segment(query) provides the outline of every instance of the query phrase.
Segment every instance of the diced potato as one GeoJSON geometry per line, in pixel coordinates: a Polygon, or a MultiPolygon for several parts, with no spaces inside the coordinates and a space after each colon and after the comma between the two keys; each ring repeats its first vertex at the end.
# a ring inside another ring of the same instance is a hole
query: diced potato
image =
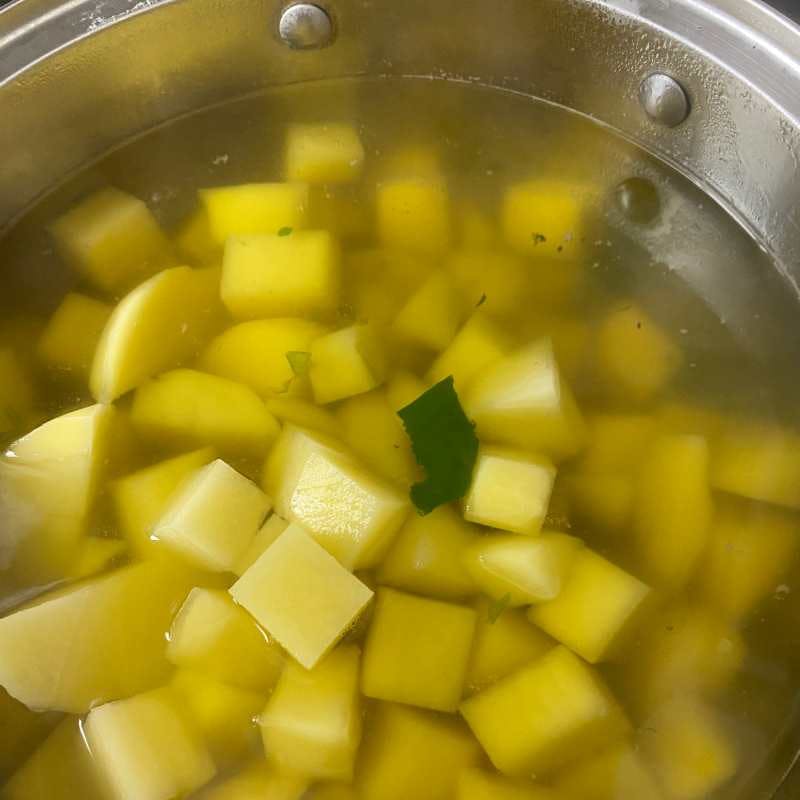
{"type": "Polygon", "coordinates": [[[17,352],[10,347],[0,347],[0,435],[18,429],[26,424],[32,415],[32,409],[34,401],[34,388],[27,369],[23,365],[17,352]]]}
{"type": "Polygon", "coordinates": [[[620,474],[594,473],[581,471],[564,477],[570,507],[579,522],[608,531],[619,531],[625,528],[630,521],[634,503],[635,489],[635,478],[630,474],[620,474]]]}
{"type": "Polygon", "coordinates": [[[243,689],[216,681],[203,674],[178,669],[169,685],[177,697],[182,708],[186,710],[194,727],[200,733],[218,768],[224,768],[238,761],[244,756],[255,749],[258,743],[257,728],[253,721],[263,707],[265,700],[263,694],[243,689]]]}
{"type": "Polygon", "coordinates": [[[262,401],[250,388],[224,378],[188,369],[178,369],[164,374],[142,385],[135,393],[131,415],[134,426],[141,435],[164,446],[176,449],[212,444],[225,454],[236,455],[262,455],[279,431],[279,426],[262,401]]]}
{"type": "Polygon", "coordinates": [[[523,318],[522,323],[525,334],[524,338],[532,339],[549,336],[553,344],[553,349],[562,374],[569,383],[582,380],[590,357],[594,332],[586,318],[580,315],[568,316],[562,311],[550,311],[547,302],[537,295],[537,302],[545,306],[546,310],[538,309],[537,313],[523,318]]]}
{"type": "Polygon", "coordinates": [[[338,245],[328,231],[310,231],[233,236],[226,243],[224,252],[221,291],[222,300],[233,316],[239,319],[325,313],[335,310],[339,301],[340,257],[338,245]]]}
{"type": "Polygon", "coordinates": [[[181,711],[174,693],[168,689],[159,689],[93,708],[84,725],[84,732],[98,770],[114,798],[120,800],[166,800],[195,791],[214,777],[216,769],[209,752],[187,718],[181,711]]]}
{"type": "Polygon", "coordinates": [[[97,345],[113,309],[107,304],[82,294],[68,293],[49,320],[37,344],[37,352],[42,361],[50,367],[72,373],[82,378],[88,376],[97,345]]]}
{"type": "Polygon", "coordinates": [[[301,384],[307,390],[307,380],[294,374],[286,354],[292,352],[308,352],[312,341],[326,332],[326,328],[312,321],[298,318],[277,318],[244,322],[230,328],[214,339],[201,357],[201,365],[210,372],[248,385],[261,395],[267,397],[277,394],[296,393],[295,384],[301,384]]]}
{"type": "Polygon", "coordinates": [[[557,460],[574,455],[580,448],[584,435],[584,423],[568,385],[562,378],[555,360],[551,343],[547,338],[532,343],[488,366],[475,376],[467,393],[466,411],[477,423],[478,433],[482,440],[495,441],[544,453],[557,460]]]}
{"type": "Polygon", "coordinates": [[[555,787],[558,798],[565,800],[621,800],[625,798],[635,798],[635,800],[663,800],[663,796],[658,787],[653,776],[634,747],[628,743],[620,743],[591,756],[577,764],[573,764],[556,778],[555,787]]]}
{"type": "Polygon", "coordinates": [[[221,263],[222,249],[219,243],[212,234],[209,215],[205,207],[200,206],[187,217],[174,234],[174,243],[180,256],[190,263],[205,266],[211,266],[221,263]]]}
{"type": "Polygon", "coordinates": [[[84,713],[98,703],[133,694],[155,684],[165,676],[169,667],[165,657],[166,642],[164,636],[174,609],[187,590],[183,576],[159,562],[148,562],[118,570],[110,574],[46,595],[36,602],[0,619],[0,683],[11,695],[32,708],[84,713]]]}
{"type": "Polygon", "coordinates": [[[337,436],[339,432],[339,423],[335,415],[327,409],[322,408],[309,401],[306,401],[296,397],[283,397],[278,396],[268,398],[264,401],[268,410],[283,424],[289,423],[296,426],[318,431],[330,436],[337,436]]]}
{"type": "Polygon", "coordinates": [[[116,518],[122,532],[135,554],[140,557],[147,557],[159,552],[160,548],[150,537],[155,524],[167,510],[170,500],[182,484],[195,472],[214,459],[214,448],[205,447],[160,462],[137,471],[115,481],[111,485],[111,495],[116,512],[116,518]]]}
{"type": "Polygon", "coordinates": [[[444,599],[457,599],[475,593],[476,587],[462,562],[466,549],[477,540],[476,529],[464,521],[448,506],[444,505],[424,516],[412,515],[401,529],[392,546],[379,567],[377,577],[379,583],[412,592],[444,599]]]}
{"type": "Polygon", "coordinates": [[[442,711],[456,711],[462,694],[476,621],[474,609],[403,593],[387,588],[378,590],[376,603],[365,646],[361,682],[361,690],[367,697],[404,703],[442,711]]]}
{"type": "Polygon", "coordinates": [[[570,570],[560,592],[552,600],[530,608],[529,619],[546,632],[591,663],[609,659],[630,634],[641,616],[644,604],[650,593],[649,587],[630,574],[588,548],[583,548],[575,556],[570,570]]]}
{"type": "Polygon", "coordinates": [[[562,533],[549,532],[534,538],[521,536],[501,535],[482,536],[464,552],[463,562],[476,585],[486,594],[496,600],[505,599],[508,605],[512,607],[547,601],[559,596],[569,577],[582,544],[580,540],[562,533]]]}
{"type": "Polygon", "coordinates": [[[249,615],[233,603],[227,591],[193,588],[172,622],[167,649],[167,657],[175,665],[207,674],[220,681],[254,691],[264,692],[272,688],[279,676],[284,660],[280,648],[261,631],[249,615]]]}
{"type": "Polygon", "coordinates": [[[341,437],[364,463],[383,477],[395,482],[409,485],[418,473],[410,442],[396,413],[389,405],[386,395],[379,390],[347,398],[339,407],[336,413],[341,437]]]}
{"type": "Polygon", "coordinates": [[[446,184],[440,179],[408,178],[389,181],[378,185],[376,199],[378,237],[383,245],[428,255],[440,255],[449,248],[452,236],[449,199],[446,184]]]}
{"type": "Polygon", "coordinates": [[[388,381],[386,387],[386,394],[390,407],[395,413],[415,400],[429,388],[427,384],[411,372],[405,371],[397,371],[388,381]]]}
{"type": "Polygon", "coordinates": [[[103,800],[104,795],[93,765],[92,758],[82,736],[78,719],[74,717],[65,718],[36,750],[19,768],[4,786],[2,795],[5,800],[73,800],[79,796],[83,800],[103,800]]]}
{"type": "Polygon", "coordinates": [[[573,260],[580,256],[583,231],[583,216],[585,203],[585,188],[563,181],[548,179],[536,179],[509,187],[504,198],[502,212],[502,225],[506,241],[515,249],[526,255],[556,257],[573,260]]]}
{"type": "Polygon", "coordinates": [[[270,454],[266,464],[263,484],[269,495],[275,499],[275,508],[284,518],[301,523],[319,543],[349,569],[369,568],[378,564],[411,509],[407,496],[392,485],[373,476],[347,455],[335,440],[300,429],[287,426],[270,454]]]}
{"type": "Polygon", "coordinates": [[[361,736],[361,713],[358,689],[360,652],[356,646],[343,646],[330,653],[310,671],[295,663],[288,664],[259,719],[264,748],[268,758],[283,771],[321,780],[352,781],[355,759],[361,736]]]}
{"type": "Polygon", "coordinates": [[[725,425],[715,444],[711,469],[711,481],[714,488],[747,498],[766,502],[792,509],[800,509],[800,435],[788,429],[766,423],[733,421],[725,425]]]}
{"type": "Polygon", "coordinates": [[[223,245],[229,237],[259,234],[275,234],[283,228],[300,229],[306,227],[308,214],[309,194],[308,185],[301,183],[255,183],[201,190],[199,196],[208,216],[208,222],[212,237],[219,245],[223,245]]]}
{"type": "Polygon", "coordinates": [[[460,771],[478,762],[479,748],[476,742],[462,726],[449,718],[393,704],[381,704],[376,709],[367,729],[356,775],[357,796],[374,800],[450,800],[454,797],[460,771]]]}
{"type": "Polygon", "coordinates": [[[439,352],[445,349],[451,342],[455,336],[462,318],[461,301],[448,275],[440,270],[430,275],[426,280],[411,296],[399,311],[392,324],[392,332],[397,339],[406,343],[439,352]]]}
{"type": "Polygon", "coordinates": [[[222,314],[218,299],[219,270],[193,270],[188,267],[176,267],[157,274],[133,290],[115,308],[97,346],[90,377],[90,387],[94,397],[101,402],[111,402],[145,382],[149,378],[181,364],[196,353],[222,314]]]}
{"type": "Polygon", "coordinates": [[[97,288],[112,293],[123,292],[172,262],[170,245],[148,207],[136,197],[114,188],[108,188],[96,192],[57,219],[50,228],[58,249],[64,259],[97,288]]]}
{"type": "Polygon", "coordinates": [[[444,266],[458,288],[464,304],[467,308],[481,307],[487,316],[502,320],[523,310],[527,311],[527,300],[530,296],[530,271],[525,263],[514,255],[500,250],[482,249],[464,249],[452,253],[445,259],[444,266]]]}
{"type": "Polygon", "coordinates": [[[434,362],[427,373],[429,383],[434,384],[451,375],[453,376],[456,390],[460,393],[465,390],[474,376],[498,360],[508,352],[509,344],[506,338],[482,312],[476,311],[466,322],[449,345],[434,362]]]}
{"type": "Polygon", "coordinates": [[[533,663],[461,703],[461,712],[496,767],[506,774],[524,776],[550,772],[624,736],[628,732],[629,725],[617,703],[595,672],[563,646],[558,646],[533,663]]]}
{"type": "Polygon", "coordinates": [[[153,528],[152,536],[186,558],[196,566],[211,571],[231,571],[252,542],[266,515],[271,509],[271,502],[261,489],[223,461],[218,459],[201,469],[184,484],[170,501],[168,507],[153,528]]]}
{"type": "Polygon", "coordinates": [[[358,800],[355,789],[351,784],[339,783],[326,783],[316,786],[310,793],[307,800],[358,800]]]}
{"type": "Polygon", "coordinates": [[[546,515],[557,470],[548,458],[499,448],[482,446],[479,451],[472,478],[472,482],[464,501],[464,515],[467,520],[495,528],[528,535],[538,534],[546,515]]]}
{"type": "Polygon", "coordinates": [[[626,402],[645,402],[664,390],[682,363],[682,354],[680,349],[658,325],[639,307],[631,305],[617,311],[613,311],[602,321],[596,335],[596,378],[600,380],[611,397],[626,402]]]}
{"type": "Polygon", "coordinates": [[[12,697],[0,687],[0,785],[5,786],[10,775],[20,767],[50,733],[62,717],[57,713],[40,713],[32,710],[12,697]]]}
{"type": "Polygon", "coordinates": [[[357,324],[317,338],[311,343],[309,375],[316,403],[324,404],[369,391],[380,385],[385,378],[386,369],[385,358],[374,326],[357,324]]]}
{"type": "Polygon", "coordinates": [[[717,507],[710,529],[709,544],[698,572],[701,593],[722,615],[737,621],[749,614],[759,603],[773,592],[794,564],[800,547],[800,519],[795,515],[765,506],[727,503],[717,507]]]}
{"type": "Polygon", "coordinates": [[[690,579],[707,544],[713,507],[709,483],[709,449],[705,438],[689,435],[667,435],[654,440],[641,466],[634,508],[634,524],[637,536],[637,544],[643,572],[655,585],[673,589],[681,587],[690,579]]]}
{"type": "Polygon", "coordinates": [[[283,532],[289,526],[288,522],[276,514],[272,514],[264,523],[248,547],[237,561],[232,571],[240,577],[283,532]]]}
{"type": "Polygon", "coordinates": [[[356,180],[362,171],[364,159],[364,149],[356,129],[351,124],[330,122],[311,124],[295,124],[288,127],[286,142],[285,159],[286,176],[291,181],[304,181],[311,184],[344,183],[356,180]]]}
{"type": "Polygon", "coordinates": [[[87,536],[79,547],[79,553],[70,566],[68,577],[76,580],[91,576],[105,571],[113,564],[120,561],[127,550],[127,544],[124,540],[97,536],[87,536]]]}
{"type": "Polygon", "coordinates": [[[675,800],[699,800],[710,796],[736,774],[739,758],[732,742],[713,710],[697,701],[685,698],[664,707],[653,717],[648,720],[647,728],[642,731],[639,746],[646,759],[652,766],[668,797],[675,800]]]}
{"type": "Polygon", "coordinates": [[[651,416],[640,414],[595,414],[587,417],[587,431],[586,446],[581,455],[578,465],[581,471],[593,473],[628,473],[636,470],[641,462],[643,454],[656,432],[656,420],[651,416]]]}
{"type": "Polygon", "coordinates": [[[485,598],[476,602],[477,623],[466,683],[469,694],[481,690],[529,663],[542,656],[554,646],[553,641],[530,623],[521,609],[503,608],[499,613],[485,598]]]}
{"type": "Polygon", "coordinates": [[[0,564],[14,563],[14,571],[20,579],[31,583],[42,582],[63,576],[71,560],[76,556],[107,460],[113,432],[114,408],[96,405],[65,414],[50,420],[15,442],[0,460],[0,514],[5,524],[3,540],[0,544],[0,564]]]}
{"type": "Polygon", "coordinates": [[[241,605],[304,667],[311,669],[346,632],[371,599],[373,592],[347,571],[305,532],[299,524],[289,526],[229,590],[235,601],[241,605]]]}
{"type": "Polygon", "coordinates": [[[441,158],[437,150],[428,143],[412,143],[383,154],[378,165],[380,169],[380,176],[385,179],[391,179],[409,177],[425,179],[433,179],[440,178],[442,174],[441,158]]]}
{"type": "Polygon", "coordinates": [[[461,772],[458,781],[457,800],[557,800],[556,796],[550,789],[535,785],[530,781],[509,779],[475,768],[470,768],[461,772]]]}
{"type": "Polygon", "coordinates": [[[682,605],[663,608],[649,623],[636,642],[636,647],[625,667],[630,702],[642,719],[672,698],[684,696],[691,693],[715,694],[726,689],[742,666],[746,655],[746,646],[740,633],[729,623],[711,611],[682,605]]]}
{"type": "Polygon", "coordinates": [[[307,797],[308,780],[301,776],[278,773],[262,759],[254,759],[239,771],[214,784],[198,795],[198,800],[303,800],[307,797]]]}

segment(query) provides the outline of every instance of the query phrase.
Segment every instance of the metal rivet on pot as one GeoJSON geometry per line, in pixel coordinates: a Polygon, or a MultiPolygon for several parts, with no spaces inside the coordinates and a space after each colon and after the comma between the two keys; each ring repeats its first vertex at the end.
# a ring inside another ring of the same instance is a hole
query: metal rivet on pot
{"type": "Polygon", "coordinates": [[[332,20],[328,13],[321,7],[310,3],[296,3],[285,8],[281,14],[278,25],[278,32],[281,39],[288,46],[295,49],[310,49],[323,47],[331,42],[333,38],[334,28],[332,20]]]}
{"type": "Polygon", "coordinates": [[[640,101],[647,115],[654,121],[669,127],[675,127],[686,119],[690,110],[690,105],[688,97],[684,89],[674,78],[662,73],[653,73],[643,80],[639,89],[639,95],[640,101]]]}

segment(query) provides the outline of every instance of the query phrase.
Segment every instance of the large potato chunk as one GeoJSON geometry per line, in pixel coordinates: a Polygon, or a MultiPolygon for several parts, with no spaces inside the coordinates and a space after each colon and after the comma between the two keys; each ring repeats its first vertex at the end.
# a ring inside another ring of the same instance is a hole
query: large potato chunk
{"type": "Polygon", "coordinates": [[[196,353],[220,315],[219,295],[219,270],[193,270],[188,267],[176,267],[159,273],[139,286],[125,297],[114,310],[98,344],[91,370],[90,387],[95,398],[102,402],[111,402],[155,375],[177,366],[196,353]]]}
{"type": "Polygon", "coordinates": [[[391,180],[378,186],[376,199],[378,235],[384,246],[430,255],[440,255],[448,249],[452,237],[449,200],[446,184],[438,179],[417,179],[391,180]]]}
{"type": "Polygon", "coordinates": [[[0,683],[12,695],[32,708],[84,713],[97,703],[128,696],[155,684],[166,675],[169,666],[165,656],[165,634],[174,611],[187,589],[182,576],[174,574],[174,569],[155,561],[129,567],[49,595],[37,602],[0,619],[0,683]]]}
{"type": "MultiPolygon", "coordinates": [[[[280,773],[261,759],[254,759],[237,772],[216,782],[198,795],[198,800],[302,800],[307,797],[308,779],[300,776],[280,773]]],[[[318,798],[316,789],[312,797],[318,798]]]]}
{"type": "Polygon", "coordinates": [[[353,126],[345,123],[330,123],[296,124],[290,126],[287,133],[285,153],[286,175],[290,181],[305,181],[311,184],[321,184],[344,183],[356,180],[363,168],[364,156],[364,149],[357,131],[353,126]]]}
{"type": "Polygon", "coordinates": [[[513,780],[475,768],[470,768],[460,773],[458,784],[457,800],[558,800],[557,796],[548,788],[536,785],[532,782],[527,780],[513,780]]]}

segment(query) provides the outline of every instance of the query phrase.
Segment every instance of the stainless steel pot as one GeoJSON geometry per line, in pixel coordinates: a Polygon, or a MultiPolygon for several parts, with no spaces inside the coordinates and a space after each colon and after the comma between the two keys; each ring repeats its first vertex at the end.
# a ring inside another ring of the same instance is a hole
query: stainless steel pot
{"type": "MultiPolygon", "coordinates": [[[[319,0],[327,13],[310,20],[295,9],[288,17],[278,0],[16,0],[0,13],[0,230],[56,182],[120,142],[185,112],[271,85],[353,75],[412,75],[473,82],[561,103],[605,123],[679,169],[725,206],[772,256],[786,291],[782,310],[767,308],[759,315],[742,277],[715,278],[714,292],[727,299],[755,342],[761,330],[765,349],[792,330],[800,349],[796,320],[800,280],[800,29],[755,0],[410,0],[319,0]]],[[[800,777],[784,779],[785,768],[800,747],[800,725],[795,726],[765,773],[755,777],[746,797],[800,797],[800,777]]]]}

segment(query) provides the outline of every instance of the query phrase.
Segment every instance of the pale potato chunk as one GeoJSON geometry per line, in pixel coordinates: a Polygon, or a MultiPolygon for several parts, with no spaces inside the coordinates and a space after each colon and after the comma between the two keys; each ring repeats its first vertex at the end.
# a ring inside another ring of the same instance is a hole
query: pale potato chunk
{"type": "Polygon", "coordinates": [[[262,759],[256,759],[247,764],[239,771],[223,779],[198,795],[198,800],[302,800],[307,797],[308,780],[302,776],[279,773],[262,759]]]}
{"type": "Polygon", "coordinates": [[[514,780],[493,774],[477,768],[470,768],[460,773],[458,783],[457,800],[558,800],[557,795],[551,790],[545,787],[535,785],[531,780],[514,780]]]}
{"type": "Polygon", "coordinates": [[[289,523],[277,514],[273,513],[269,516],[247,548],[237,561],[232,570],[237,576],[241,576],[284,531],[288,527],[289,523]]]}
{"type": "Polygon", "coordinates": [[[286,177],[291,181],[303,181],[313,184],[347,183],[356,180],[362,171],[364,159],[364,149],[357,131],[351,124],[329,122],[310,124],[296,124],[289,126],[286,139],[285,158],[286,177]]]}
{"type": "Polygon", "coordinates": [[[462,318],[462,304],[455,287],[446,272],[438,271],[430,275],[420,287],[416,290],[402,307],[394,319],[391,330],[397,340],[438,352],[445,349],[451,342],[455,336],[462,318]]]}
{"type": "Polygon", "coordinates": [[[378,235],[381,242],[386,246],[429,255],[440,255],[448,249],[452,238],[449,197],[445,183],[440,179],[411,178],[394,180],[378,185],[376,198],[378,235]]]}

